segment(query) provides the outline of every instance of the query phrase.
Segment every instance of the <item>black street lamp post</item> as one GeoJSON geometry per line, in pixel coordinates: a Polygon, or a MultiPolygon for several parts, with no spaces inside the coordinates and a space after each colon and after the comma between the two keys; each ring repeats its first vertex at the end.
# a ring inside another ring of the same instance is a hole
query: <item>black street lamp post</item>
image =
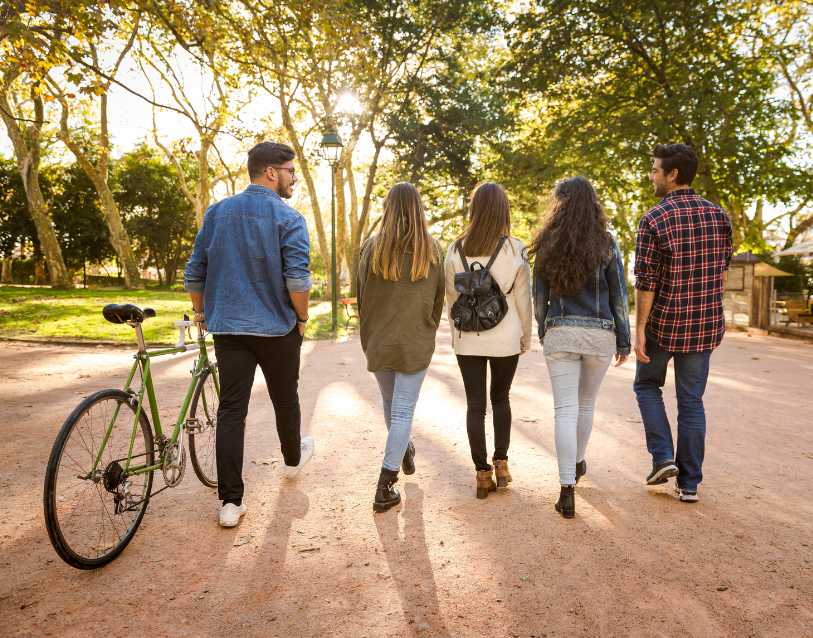
{"type": "Polygon", "coordinates": [[[332,288],[331,292],[332,302],[331,316],[332,322],[332,331],[335,335],[337,329],[337,315],[338,293],[336,248],[336,226],[335,193],[336,170],[340,159],[343,145],[340,137],[335,129],[331,129],[323,137],[320,148],[320,157],[331,164],[331,235],[332,257],[332,288]]]}

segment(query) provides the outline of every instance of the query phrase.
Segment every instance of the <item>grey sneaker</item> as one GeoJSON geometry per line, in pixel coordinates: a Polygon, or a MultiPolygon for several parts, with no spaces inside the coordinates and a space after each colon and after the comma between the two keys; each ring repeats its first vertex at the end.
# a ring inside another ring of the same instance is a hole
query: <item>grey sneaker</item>
{"type": "Polygon", "coordinates": [[[656,485],[666,483],[669,478],[678,475],[678,469],[673,461],[667,461],[653,466],[653,470],[647,478],[646,483],[648,485],[656,485]]]}
{"type": "Polygon", "coordinates": [[[684,502],[698,502],[698,497],[696,489],[694,490],[689,490],[681,488],[676,482],[674,489],[677,494],[679,495],[679,499],[684,502]]]}

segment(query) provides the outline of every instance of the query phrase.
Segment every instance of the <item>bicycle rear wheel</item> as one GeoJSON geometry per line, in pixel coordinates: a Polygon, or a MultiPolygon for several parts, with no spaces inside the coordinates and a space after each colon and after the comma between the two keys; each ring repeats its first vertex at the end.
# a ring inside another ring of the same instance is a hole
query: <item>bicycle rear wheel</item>
{"type": "Polygon", "coordinates": [[[200,481],[208,487],[216,487],[218,483],[216,457],[216,438],[217,412],[219,404],[219,386],[216,382],[216,364],[204,370],[201,375],[194,393],[189,412],[189,419],[197,418],[198,422],[195,431],[190,431],[188,438],[190,458],[194,470],[200,481]]]}
{"type": "Polygon", "coordinates": [[[150,424],[142,409],[134,438],[132,437],[136,406],[131,403],[134,396],[116,388],[96,392],[80,403],[64,423],[55,441],[46,470],[43,501],[46,528],[55,551],[67,564],[80,569],[94,569],[109,563],[121,553],[133,537],[145,514],[153,479],[152,472],[126,477],[122,475],[132,438],[133,442],[132,465],[153,465],[153,437],[150,424]],[[101,456],[95,470],[91,472],[101,449],[101,456]]]}

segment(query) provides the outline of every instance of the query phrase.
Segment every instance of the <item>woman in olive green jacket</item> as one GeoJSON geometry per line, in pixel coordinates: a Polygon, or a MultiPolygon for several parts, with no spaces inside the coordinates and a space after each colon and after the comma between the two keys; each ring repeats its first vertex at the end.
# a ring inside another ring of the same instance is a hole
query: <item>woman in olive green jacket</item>
{"type": "Polygon", "coordinates": [[[445,286],[442,250],[438,242],[430,235],[420,194],[413,185],[403,182],[393,185],[384,201],[381,231],[366,242],[361,250],[357,282],[357,296],[362,347],[366,356],[369,371],[374,373],[382,395],[385,421],[389,433],[374,503],[374,511],[384,512],[400,502],[400,495],[393,485],[397,481],[399,464],[407,475],[414,473],[415,446],[410,440],[413,415],[423,381],[434,351],[435,337],[442,313],[445,286]]]}

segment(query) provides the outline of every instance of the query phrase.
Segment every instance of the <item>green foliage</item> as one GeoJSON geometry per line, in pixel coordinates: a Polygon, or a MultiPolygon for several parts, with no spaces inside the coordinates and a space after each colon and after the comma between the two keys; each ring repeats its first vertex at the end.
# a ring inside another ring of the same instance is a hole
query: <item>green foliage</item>
{"type": "Polygon", "coordinates": [[[737,244],[762,231],[753,227],[745,209],[759,197],[779,199],[796,171],[792,164],[793,148],[779,133],[790,124],[788,108],[774,96],[778,79],[765,56],[754,53],[755,26],[754,3],[737,0],[668,0],[559,0],[538,3],[518,17],[510,32],[510,44],[516,59],[506,68],[518,96],[528,98],[528,106],[536,111],[538,124],[528,123],[518,159],[536,180],[549,186],[563,176],[581,173],[595,181],[609,206],[624,214],[614,221],[623,236],[628,234],[642,210],[654,202],[646,180],[650,167],[649,153],[656,143],[684,142],[696,148],[700,161],[695,187],[709,199],[725,206],[733,220],[737,244]],[[636,202],[622,201],[633,192],[636,202]]]}
{"type": "Polygon", "coordinates": [[[197,232],[194,209],[178,188],[177,174],[174,168],[163,156],[149,147],[142,145],[121,157],[117,165],[117,175],[118,187],[115,193],[117,203],[125,219],[126,227],[133,237],[135,253],[145,265],[154,265],[159,271],[159,281],[170,286],[175,284],[178,269],[185,263],[191,252],[197,232]]]}
{"type": "MultiPolygon", "coordinates": [[[[95,188],[79,165],[75,164],[66,167],[56,166],[41,170],[40,185],[49,208],[67,269],[74,271],[81,270],[84,262],[98,264],[112,258],[114,254],[109,242],[105,223],[95,188]]],[[[37,233],[30,215],[20,175],[15,162],[0,157],[0,254],[9,256],[15,245],[30,242],[37,248],[38,244],[37,233]]]]}

